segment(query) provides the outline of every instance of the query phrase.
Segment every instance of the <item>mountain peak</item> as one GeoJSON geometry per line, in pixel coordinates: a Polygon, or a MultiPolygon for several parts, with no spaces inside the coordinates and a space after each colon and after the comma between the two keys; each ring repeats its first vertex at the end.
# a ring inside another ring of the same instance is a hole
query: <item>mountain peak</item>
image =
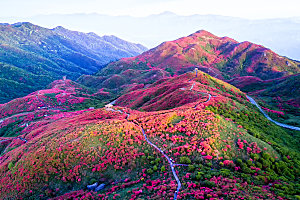
{"type": "Polygon", "coordinates": [[[0,25],[0,36],[1,44],[5,44],[5,48],[1,45],[0,51],[6,52],[0,56],[1,72],[0,103],[9,101],[14,98],[26,95],[49,84],[53,80],[61,78],[62,74],[67,75],[70,79],[74,80],[83,74],[90,74],[94,73],[111,61],[125,57],[135,56],[147,50],[142,46],[122,40],[121,42],[112,37],[104,39],[99,36],[89,34],[76,31],[69,30],[61,26],[51,29],[41,27],[28,22],[20,22],[13,24],[4,24],[0,25]],[[8,91],[1,85],[12,88],[8,91]],[[7,91],[8,95],[2,95],[6,93],[7,91]],[[5,66],[2,65],[4,60],[5,66]]]}
{"type": "Polygon", "coordinates": [[[16,27],[27,26],[25,27],[37,26],[29,22],[18,22],[13,24],[12,25],[12,26],[16,27]]]}
{"type": "Polygon", "coordinates": [[[170,11],[166,11],[158,14],[153,15],[155,16],[177,16],[177,14],[170,11]]]}
{"type": "Polygon", "coordinates": [[[53,30],[67,30],[62,26],[58,26],[52,29],[53,30]]]}
{"type": "Polygon", "coordinates": [[[199,30],[193,34],[194,36],[194,34],[198,36],[202,36],[213,37],[216,38],[214,37],[218,37],[213,34],[205,30],[199,30]]]}
{"type": "Polygon", "coordinates": [[[103,87],[107,87],[107,82],[114,82],[117,80],[115,74],[119,75],[118,79],[122,79],[124,84],[131,80],[133,71],[137,74],[137,65],[144,69],[145,73],[139,78],[139,84],[158,80],[162,77],[174,76],[179,75],[192,70],[198,65],[198,69],[212,76],[222,80],[230,79],[241,76],[255,76],[263,80],[273,79],[291,74],[299,73],[300,71],[298,62],[294,62],[286,58],[281,57],[262,46],[249,42],[244,42],[240,43],[228,37],[218,37],[205,30],[199,30],[193,34],[173,41],[167,41],[152,49],[138,56],[121,60],[110,64],[96,75],[103,76],[107,76],[109,81],[104,81],[103,87]],[[130,74],[127,70],[131,69],[130,74]]]}

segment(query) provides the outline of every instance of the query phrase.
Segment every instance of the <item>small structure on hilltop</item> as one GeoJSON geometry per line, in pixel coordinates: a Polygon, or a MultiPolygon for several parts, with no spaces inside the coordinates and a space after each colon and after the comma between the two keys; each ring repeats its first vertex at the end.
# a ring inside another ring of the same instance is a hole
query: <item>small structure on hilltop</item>
{"type": "Polygon", "coordinates": [[[106,104],[105,107],[107,109],[111,109],[113,106],[113,104],[109,103],[110,104],[106,104]]]}
{"type": "Polygon", "coordinates": [[[198,69],[199,68],[195,67],[195,72],[197,78],[198,69]]]}
{"type": "Polygon", "coordinates": [[[63,76],[63,81],[67,80],[66,79],[66,76],[63,76]]]}

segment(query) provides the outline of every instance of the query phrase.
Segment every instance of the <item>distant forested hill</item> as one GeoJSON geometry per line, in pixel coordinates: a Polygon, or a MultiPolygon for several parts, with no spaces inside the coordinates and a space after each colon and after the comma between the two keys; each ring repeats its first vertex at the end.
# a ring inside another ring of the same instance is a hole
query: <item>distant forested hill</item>
{"type": "Polygon", "coordinates": [[[52,29],[48,29],[26,22],[25,23],[7,24],[0,24],[0,103],[6,102],[14,98],[23,96],[38,89],[43,88],[54,80],[59,79],[63,76],[67,76],[70,79],[75,79],[84,74],[90,74],[96,72],[104,65],[112,61],[125,57],[129,57],[137,55],[146,50],[145,46],[128,42],[113,36],[105,36],[101,37],[93,33],[83,33],[69,30],[59,27],[52,29]]]}

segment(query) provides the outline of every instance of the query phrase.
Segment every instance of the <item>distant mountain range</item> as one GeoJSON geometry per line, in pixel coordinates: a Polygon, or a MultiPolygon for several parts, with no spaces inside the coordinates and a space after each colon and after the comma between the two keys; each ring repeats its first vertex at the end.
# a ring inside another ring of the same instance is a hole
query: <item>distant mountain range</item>
{"type": "Polygon", "coordinates": [[[263,46],[247,42],[240,43],[228,37],[218,37],[206,31],[202,30],[188,36],[172,41],[166,42],[135,57],[121,59],[108,65],[97,73],[97,77],[87,75],[79,78],[79,82],[88,86],[101,88],[118,89],[122,86],[128,89],[128,84],[150,84],[163,78],[182,74],[192,70],[196,67],[200,70],[207,73],[212,76],[222,80],[227,80],[242,76],[250,76],[257,77],[264,80],[272,79],[300,73],[300,63],[281,56],[268,49],[263,46]]]}
{"type": "MultiPolygon", "coordinates": [[[[94,32],[100,35],[107,34],[117,35],[130,41],[135,41],[144,44],[148,47],[154,47],[165,41],[174,40],[180,37],[184,36],[201,29],[204,29],[220,36],[227,36],[235,39],[240,42],[247,41],[263,45],[281,55],[289,57],[293,59],[300,60],[300,18],[265,19],[261,20],[252,20],[233,17],[229,17],[213,15],[202,15],[180,16],[170,12],[166,12],[157,15],[153,15],[145,17],[115,16],[111,16],[96,14],[81,14],[59,15],[42,15],[23,19],[21,17],[19,21],[30,21],[43,26],[50,27],[55,27],[59,24],[70,29],[79,30],[86,32],[94,32]]],[[[12,19],[0,19],[2,21],[12,21],[12,19]]]]}
{"type": "Polygon", "coordinates": [[[57,27],[53,29],[48,29],[29,23],[18,23],[14,24],[0,24],[0,103],[19,97],[26,95],[38,89],[43,88],[54,80],[63,78],[61,76],[66,76],[71,79],[76,79],[83,74],[91,74],[98,71],[104,65],[112,61],[125,57],[135,56],[148,49],[141,45],[128,42],[114,36],[105,36],[101,37],[93,33],[84,33],[68,30],[62,27],[57,27]]]}
{"type": "Polygon", "coordinates": [[[43,86],[53,78],[60,78],[41,90],[37,90],[25,96],[0,105],[0,199],[185,199],[299,199],[300,145],[299,123],[300,115],[299,97],[300,71],[299,62],[280,56],[264,46],[248,42],[240,43],[228,37],[219,37],[203,30],[173,41],[166,42],[139,55],[112,62],[103,67],[106,58],[116,57],[142,47],[128,43],[114,37],[99,37],[92,33],[88,34],[70,31],[60,27],[50,30],[27,23],[1,26],[1,56],[0,75],[7,78],[0,85],[4,94],[12,94],[21,95],[31,89],[43,86]],[[61,79],[62,74],[74,78],[81,74],[98,71],[95,75],[81,75],[77,82],[67,79],[61,79]]]}

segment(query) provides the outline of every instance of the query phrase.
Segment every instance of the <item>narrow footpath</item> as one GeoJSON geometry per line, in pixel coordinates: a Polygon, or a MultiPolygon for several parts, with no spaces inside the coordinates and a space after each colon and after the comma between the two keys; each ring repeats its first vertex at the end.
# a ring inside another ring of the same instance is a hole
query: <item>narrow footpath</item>
{"type": "MultiPolygon", "coordinates": [[[[177,188],[175,193],[174,194],[174,200],[177,200],[177,197],[182,185],[175,170],[175,167],[178,166],[189,166],[185,164],[180,164],[174,163],[174,161],[161,149],[150,141],[148,139],[144,129],[137,123],[129,121],[128,119],[130,116],[131,115],[127,113],[122,111],[123,110],[115,110],[111,108],[108,109],[108,111],[117,112],[119,112],[127,115],[126,120],[129,122],[133,123],[141,129],[144,137],[147,143],[149,144],[161,153],[167,160],[169,164],[173,175],[177,183],[177,188]]],[[[212,95],[208,93],[201,92],[195,91],[199,93],[208,95],[208,99],[204,102],[200,102],[202,103],[205,103],[210,101],[213,96],[212,95]]],[[[188,81],[190,82],[196,78],[197,77],[197,73],[196,72],[196,76],[193,78],[188,81]]],[[[190,89],[191,90],[193,90],[193,88],[196,83],[193,83],[193,84],[190,89]]],[[[114,105],[116,101],[116,100],[110,103],[110,104],[114,105]]],[[[197,104],[196,104],[194,108],[195,108],[201,103],[197,104]]]]}
{"type": "Polygon", "coordinates": [[[25,143],[29,142],[24,138],[20,137],[14,137],[16,138],[6,139],[0,140],[0,144],[2,142],[13,140],[14,140],[18,139],[25,142],[25,143]]]}
{"type": "Polygon", "coordinates": [[[131,115],[127,113],[122,111],[123,110],[115,110],[111,108],[110,109],[106,109],[113,112],[119,112],[127,115],[126,120],[129,122],[133,123],[139,127],[142,131],[144,137],[147,143],[149,144],[160,152],[167,160],[169,164],[174,177],[176,181],[178,186],[177,187],[176,192],[174,194],[174,200],[177,200],[177,197],[182,184],[181,183],[178,177],[174,167],[177,166],[187,166],[189,165],[181,164],[177,164],[173,162],[173,161],[165,152],[150,141],[148,139],[144,129],[138,124],[134,122],[129,121],[128,119],[130,116],[131,115]]]}
{"type": "Polygon", "coordinates": [[[300,131],[300,128],[298,127],[292,126],[278,122],[270,118],[258,104],[253,98],[247,95],[246,96],[252,104],[254,104],[267,119],[272,122],[279,126],[290,129],[300,131]]]}

